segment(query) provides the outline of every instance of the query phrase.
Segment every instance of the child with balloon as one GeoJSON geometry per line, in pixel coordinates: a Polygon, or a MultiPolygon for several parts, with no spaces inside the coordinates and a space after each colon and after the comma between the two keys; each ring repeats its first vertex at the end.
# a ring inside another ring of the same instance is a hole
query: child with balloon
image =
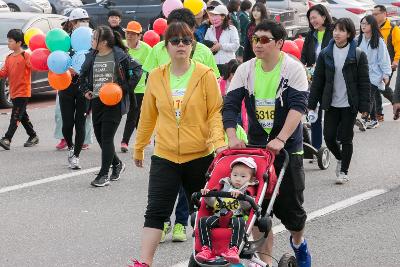
{"type": "Polygon", "coordinates": [[[125,169],[125,164],[120,160],[115,152],[114,137],[122,117],[129,109],[129,105],[136,105],[136,100],[130,101],[128,94],[138,83],[142,74],[141,66],[127,54],[127,49],[123,43],[120,35],[114,33],[110,27],[106,26],[98,26],[94,32],[92,38],[92,50],[87,54],[80,73],[80,91],[84,93],[86,98],[91,100],[92,116],[94,131],[97,140],[102,150],[101,162],[101,168],[97,176],[91,183],[92,186],[99,187],[103,187],[109,185],[110,181],[115,181],[119,180],[121,174],[125,169]],[[109,178],[109,173],[110,165],[112,165],[112,172],[109,178]]]}
{"type": "Polygon", "coordinates": [[[31,96],[31,72],[30,55],[23,50],[22,46],[24,42],[24,35],[20,29],[12,29],[7,33],[8,43],[8,48],[13,52],[7,56],[4,64],[0,71],[0,78],[8,78],[10,89],[10,95],[13,105],[9,127],[3,138],[0,139],[0,146],[6,150],[10,150],[11,141],[18,127],[18,124],[21,123],[29,136],[29,139],[25,142],[24,147],[31,147],[38,144],[39,140],[27,113],[26,109],[28,101],[31,96]]]}

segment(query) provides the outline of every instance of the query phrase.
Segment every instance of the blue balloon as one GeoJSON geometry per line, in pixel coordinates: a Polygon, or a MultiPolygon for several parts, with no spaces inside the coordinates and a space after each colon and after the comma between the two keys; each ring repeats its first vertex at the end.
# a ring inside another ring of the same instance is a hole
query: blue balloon
{"type": "Polygon", "coordinates": [[[85,60],[86,56],[86,54],[90,51],[80,51],[76,53],[72,56],[72,62],[71,66],[73,70],[77,73],[80,73],[81,68],[85,60]]]}
{"type": "Polygon", "coordinates": [[[92,33],[93,35],[92,29],[88,27],[80,27],[76,29],[72,32],[71,39],[71,45],[75,52],[76,51],[86,51],[90,49],[91,47],[92,33]]]}
{"type": "Polygon", "coordinates": [[[71,58],[68,53],[59,50],[51,53],[48,58],[47,61],[48,66],[51,71],[57,74],[62,74],[66,72],[71,65],[71,58]]]}

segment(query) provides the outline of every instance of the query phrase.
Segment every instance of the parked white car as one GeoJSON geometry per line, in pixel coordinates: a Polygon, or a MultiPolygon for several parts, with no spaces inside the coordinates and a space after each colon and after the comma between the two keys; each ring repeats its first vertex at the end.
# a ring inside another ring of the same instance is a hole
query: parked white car
{"type": "Polygon", "coordinates": [[[329,6],[333,20],[336,20],[340,18],[350,18],[354,23],[357,31],[360,27],[360,22],[363,17],[367,15],[372,14],[373,9],[375,5],[372,1],[364,0],[328,0],[329,6]]]}
{"type": "Polygon", "coordinates": [[[400,16],[400,0],[374,0],[375,4],[379,5],[383,5],[388,9],[388,7],[390,7],[395,10],[395,15],[394,13],[388,10],[388,17],[389,16],[400,16]]]}
{"type": "Polygon", "coordinates": [[[52,13],[52,8],[48,0],[3,0],[5,1],[12,12],[25,12],[44,13],[52,13]]]}
{"type": "Polygon", "coordinates": [[[0,0],[0,12],[10,12],[10,10],[8,6],[4,1],[0,0]]]}
{"type": "Polygon", "coordinates": [[[267,0],[266,3],[267,7],[270,8],[288,10],[294,10],[295,12],[295,16],[294,21],[295,25],[300,26],[309,26],[306,14],[309,8],[308,0],[267,0]]]}

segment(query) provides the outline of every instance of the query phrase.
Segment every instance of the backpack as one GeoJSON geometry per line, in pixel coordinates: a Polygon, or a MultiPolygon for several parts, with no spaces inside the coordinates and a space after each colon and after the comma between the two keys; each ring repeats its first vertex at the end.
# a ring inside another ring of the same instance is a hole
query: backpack
{"type": "Polygon", "coordinates": [[[387,48],[392,62],[394,60],[395,52],[394,47],[392,41],[392,35],[393,29],[397,26],[391,22],[391,24],[390,22],[391,27],[387,40],[387,48]]]}
{"type": "Polygon", "coordinates": [[[359,47],[356,47],[356,63],[358,68],[358,65],[359,61],[362,51],[359,47]]]}

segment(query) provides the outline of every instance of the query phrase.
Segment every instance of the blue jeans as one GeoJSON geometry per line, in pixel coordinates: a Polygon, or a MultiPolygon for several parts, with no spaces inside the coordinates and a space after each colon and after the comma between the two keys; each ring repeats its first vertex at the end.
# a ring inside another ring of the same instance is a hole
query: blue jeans
{"type": "MultiPolygon", "coordinates": [[[[184,188],[181,186],[179,191],[178,194],[178,201],[175,210],[175,224],[179,223],[183,225],[183,226],[187,226],[188,222],[189,214],[189,210],[188,201],[185,192],[184,188]]],[[[165,221],[167,222],[171,222],[170,218],[169,218],[165,221]]]]}
{"type": "Polygon", "coordinates": [[[322,109],[320,108],[318,112],[318,118],[316,122],[311,124],[311,138],[312,146],[318,150],[321,148],[322,144],[322,109]]]}

